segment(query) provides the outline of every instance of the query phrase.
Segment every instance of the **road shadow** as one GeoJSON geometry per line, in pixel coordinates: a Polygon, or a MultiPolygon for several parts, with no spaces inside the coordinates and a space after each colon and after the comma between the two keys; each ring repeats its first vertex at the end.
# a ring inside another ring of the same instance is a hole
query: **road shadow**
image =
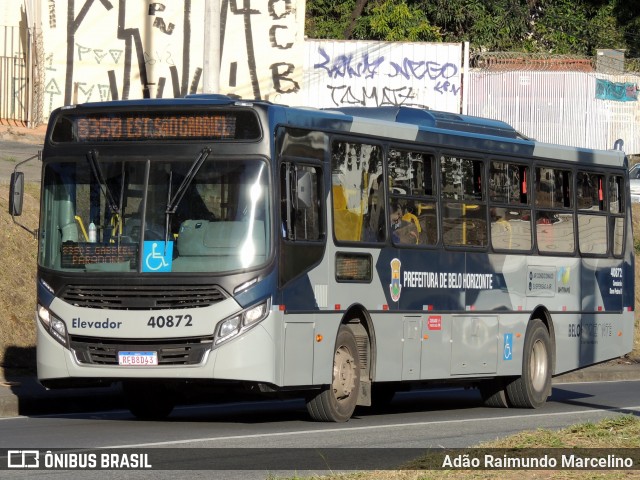
{"type": "Polygon", "coordinates": [[[640,411],[631,409],[616,407],[599,403],[593,403],[586,400],[595,397],[593,395],[575,391],[565,384],[563,387],[553,387],[551,397],[547,400],[550,402],[552,401],[558,403],[597,410],[603,410],[618,414],[626,414],[636,416],[640,416],[640,411]]]}
{"type": "Polygon", "coordinates": [[[55,414],[71,412],[88,412],[123,408],[124,404],[122,392],[119,384],[113,384],[109,383],[102,387],[75,388],[48,390],[39,383],[37,376],[36,347],[29,347],[7,346],[1,369],[3,379],[0,385],[0,413],[4,416],[25,416],[55,414]]]}

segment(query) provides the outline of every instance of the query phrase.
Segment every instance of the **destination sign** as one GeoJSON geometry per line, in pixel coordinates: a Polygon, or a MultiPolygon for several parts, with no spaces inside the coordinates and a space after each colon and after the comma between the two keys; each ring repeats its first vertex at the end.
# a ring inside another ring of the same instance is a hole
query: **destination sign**
{"type": "Polygon", "coordinates": [[[66,242],[62,244],[61,266],[64,268],[81,268],[89,264],[111,264],[129,262],[131,268],[135,268],[137,263],[138,253],[138,244],[110,244],[88,243],[66,242]]]}
{"type": "Polygon", "coordinates": [[[260,138],[260,130],[257,117],[253,112],[245,110],[217,112],[210,111],[200,112],[106,112],[77,116],[65,115],[56,122],[52,136],[53,142],[106,142],[156,140],[160,141],[177,140],[254,140],[260,138]]]}

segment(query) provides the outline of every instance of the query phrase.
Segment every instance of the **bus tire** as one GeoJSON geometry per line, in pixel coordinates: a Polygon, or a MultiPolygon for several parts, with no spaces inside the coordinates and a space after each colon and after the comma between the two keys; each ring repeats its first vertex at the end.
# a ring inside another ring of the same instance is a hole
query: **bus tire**
{"type": "Polygon", "coordinates": [[[334,353],[332,384],[307,399],[307,409],[312,419],[316,421],[333,422],[347,422],[352,415],[356,407],[360,385],[360,364],[357,346],[354,334],[348,327],[342,326],[338,332],[334,353]]]}
{"type": "Polygon", "coordinates": [[[520,408],[539,408],[545,403],[551,391],[551,342],[547,328],[541,320],[533,318],[530,322],[525,337],[523,356],[522,375],[507,385],[506,390],[509,405],[520,408]]]}
{"type": "Polygon", "coordinates": [[[478,387],[482,398],[483,404],[488,407],[495,408],[505,408],[509,407],[505,386],[505,383],[503,379],[493,379],[491,380],[485,380],[480,383],[478,387]]]}
{"type": "Polygon", "coordinates": [[[125,381],[123,386],[127,407],[133,416],[141,420],[162,420],[168,417],[171,413],[175,406],[175,396],[173,392],[160,384],[156,383],[125,381]]]}

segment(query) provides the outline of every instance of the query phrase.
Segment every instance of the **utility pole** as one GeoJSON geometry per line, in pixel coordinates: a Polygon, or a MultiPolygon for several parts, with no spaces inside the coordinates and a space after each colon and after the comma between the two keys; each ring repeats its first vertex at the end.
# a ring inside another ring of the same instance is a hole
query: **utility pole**
{"type": "Polygon", "coordinates": [[[220,14],[220,0],[205,0],[204,37],[203,58],[203,93],[219,93],[220,89],[220,68],[221,60],[220,39],[221,35],[220,14]]]}

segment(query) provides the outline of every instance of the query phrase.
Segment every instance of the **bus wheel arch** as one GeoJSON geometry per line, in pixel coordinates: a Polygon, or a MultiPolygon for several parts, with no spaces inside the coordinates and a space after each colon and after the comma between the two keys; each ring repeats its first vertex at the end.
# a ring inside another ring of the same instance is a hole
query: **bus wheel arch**
{"type": "Polygon", "coordinates": [[[555,374],[556,368],[556,360],[557,356],[556,351],[556,342],[555,327],[550,313],[545,306],[537,306],[534,310],[529,320],[529,324],[533,319],[539,319],[546,327],[550,338],[551,346],[551,375],[555,374]]]}
{"type": "Polygon", "coordinates": [[[354,304],[348,309],[341,322],[341,325],[346,325],[353,330],[357,338],[358,348],[361,360],[361,366],[363,375],[361,376],[362,380],[371,381],[375,376],[375,366],[376,338],[372,320],[367,310],[361,304],[354,304]]]}
{"type": "Polygon", "coordinates": [[[346,324],[341,324],[338,331],[334,348],[331,384],[323,386],[320,390],[311,392],[306,399],[307,411],[313,420],[328,422],[345,422],[350,419],[356,407],[360,388],[360,361],[356,339],[352,329],[346,324]]]}
{"type": "Polygon", "coordinates": [[[307,399],[307,410],[313,419],[319,421],[345,422],[351,417],[357,405],[371,405],[371,358],[372,346],[375,342],[370,316],[360,305],[354,305],[347,310],[339,325],[334,349],[332,379],[332,383],[321,390],[310,395],[307,399]]]}

